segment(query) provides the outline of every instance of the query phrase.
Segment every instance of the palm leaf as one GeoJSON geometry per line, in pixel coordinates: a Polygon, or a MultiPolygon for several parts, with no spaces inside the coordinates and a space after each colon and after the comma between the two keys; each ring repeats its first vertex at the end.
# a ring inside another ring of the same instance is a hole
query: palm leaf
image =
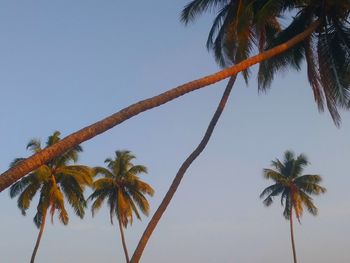
{"type": "MultiPolygon", "coordinates": [[[[226,3],[226,1],[224,0],[194,0],[187,4],[181,13],[181,21],[186,24],[187,24],[191,22],[196,18],[209,9],[213,9],[222,5],[226,3]]],[[[235,0],[231,1],[235,3],[235,0]]]]}

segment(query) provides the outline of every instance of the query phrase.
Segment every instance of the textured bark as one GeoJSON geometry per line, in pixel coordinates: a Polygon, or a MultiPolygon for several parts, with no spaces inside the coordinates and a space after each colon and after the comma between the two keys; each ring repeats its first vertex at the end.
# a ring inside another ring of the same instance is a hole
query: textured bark
{"type": "Polygon", "coordinates": [[[291,205],[290,212],[290,224],[291,240],[292,245],[293,257],[294,263],[297,263],[296,253],[294,240],[293,225],[292,211],[292,207],[291,205]]]}
{"type": "Polygon", "coordinates": [[[193,152],[189,156],[182,165],[176,175],[170,187],[162,201],[146,228],[131,259],[130,263],[138,263],[141,257],[145,247],[148,241],[159,221],[161,217],[165,211],[176,191],[185,173],[194,160],[199,156],[206,146],[219,119],[223,111],[231,91],[234,83],[236,79],[236,76],[232,76],[229,81],[227,85],[223,95],[217,108],[209,124],[204,136],[199,144],[193,152]]]}
{"type": "Polygon", "coordinates": [[[43,214],[42,222],[40,228],[36,243],[31,257],[30,263],[34,263],[36,254],[40,243],[41,239],[45,226],[46,220],[46,216],[47,210],[45,210],[45,212],[43,214]]]}
{"type": "Polygon", "coordinates": [[[215,83],[231,76],[233,76],[255,64],[259,63],[270,58],[282,53],[298,43],[307,37],[321,24],[316,20],[308,29],[294,37],[288,41],[271,49],[245,60],[233,66],[218,72],[190,82],[169,90],[161,94],[148,99],[137,102],[106,118],[69,135],[57,143],[29,157],[3,173],[0,177],[0,192],[27,174],[73,147],[98,135],[106,131],[130,118],[135,116],[140,113],[166,103],[185,94],[215,83]]]}
{"type": "Polygon", "coordinates": [[[126,263],[127,263],[131,262],[129,261],[129,257],[127,248],[124,235],[123,227],[120,220],[118,218],[120,232],[122,241],[123,248],[126,260],[126,263]]]}

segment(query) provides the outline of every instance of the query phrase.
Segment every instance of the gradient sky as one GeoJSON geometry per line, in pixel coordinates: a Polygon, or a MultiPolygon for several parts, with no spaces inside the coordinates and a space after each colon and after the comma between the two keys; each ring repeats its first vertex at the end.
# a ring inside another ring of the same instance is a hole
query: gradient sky
{"type": "MultiPolygon", "coordinates": [[[[248,88],[239,77],[225,111],[206,150],[188,171],[179,190],[150,240],[141,261],[158,263],[197,262],[208,263],[219,262],[251,263],[292,262],[288,222],[282,216],[282,210],[278,199],[270,208],[265,208],[259,198],[260,192],[272,182],[262,179],[262,169],[269,167],[270,160],[280,157],[287,148],[307,155],[312,163],[304,172],[322,174],[328,193],[314,199],[320,212],[317,218],[305,213],[300,224],[295,225],[296,247],[300,263],[350,263],[350,193],[349,189],[350,129],[349,113],[342,113],[343,121],[340,130],[334,126],[328,113],[319,114],[303,69],[302,73],[287,72],[277,78],[268,94],[258,94],[254,73],[248,88]]],[[[13,158],[28,155],[25,146],[31,138],[46,139],[53,131],[60,130],[64,136],[144,98],[150,97],[175,86],[219,70],[213,58],[205,49],[205,41],[213,17],[208,15],[200,19],[193,25],[186,27],[179,22],[179,13],[188,0],[168,1],[126,1],[58,0],[17,1],[3,0],[0,4],[0,102],[1,127],[0,171],[5,171],[13,158]]],[[[215,109],[226,82],[222,82],[185,96],[158,108],[142,114],[83,144],[84,151],[79,162],[90,166],[102,165],[105,158],[113,156],[115,149],[129,149],[138,157],[135,163],[147,165],[150,173],[142,178],[155,188],[156,194],[151,200],[152,212],[157,207],[182,162],[200,140],[215,109]]],[[[37,263],[82,262],[124,262],[118,228],[109,224],[108,210],[104,207],[93,219],[89,210],[82,221],[71,213],[69,226],[62,226],[55,217],[54,225],[48,222],[37,256],[37,263]]],[[[0,232],[0,263],[21,263],[29,260],[38,232],[32,221],[36,206],[36,199],[24,218],[5,190],[0,196],[1,217],[0,232]]],[[[125,233],[131,254],[148,221],[145,217],[142,222],[135,222],[125,233]]]]}

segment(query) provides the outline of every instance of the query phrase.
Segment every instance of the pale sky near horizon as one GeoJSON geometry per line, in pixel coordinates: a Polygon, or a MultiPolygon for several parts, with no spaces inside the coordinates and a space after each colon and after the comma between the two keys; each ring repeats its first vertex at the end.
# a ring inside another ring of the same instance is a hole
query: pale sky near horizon
{"type": "MultiPolygon", "coordinates": [[[[260,192],[272,182],[262,179],[262,169],[269,167],[270,161],[288,149],[307,154],[311,163],[304,173],[322,174],[328,193],[314,198],[320,214],[314,217],[305,212],[300,225],[294,226],[299,263],[350,263],[350,190],[350,176],[347,165],[350,158],[349,113],[342,113],[342,128],[335,127],[328,113],[319,114],[303,69],[300,73],[290,72],[278,76],[268,94],[258,94],[255,75],[253,73],[248,89],[240,77],[236,83],[226,109],[205,151],[190,168],[173,200],[150,240],[141,262],[262,263],[292,262],[288,221],[283,218],[279,199],[269,208],[264,207],[259,197],[260,192]]],[[[205,48],[205,42],[213,16],[205,15],[194,24],[186,27],[179,22],[180,11],[188,1],[125,1],[61,0],[15,1],[5,0],[0,2],[0,79],[1,103],[0,172],[5,171],[13,158],[28,155],[25,146],[31,138],[39,138],[44,142],[53,131],[60,130],[64,136],[144,98],[153,96],[178,85],[219,70],[213,58],[205,48]]],[[[129,149],[137,156],[135,163],[147,165],[150,174],[141,177],[155,188],[156,194],[151,200],[151,215],[160,202],[182,162],[199,142],[215,109],[227,81],[222,82],[184,96],[174,101],[133,118],[82,145],[84,149],[79,162],[90,166],[102,165],[105,158],[113,156],[115,149],[129,149]]],[[[71,214],[69,226],[62,226],[56,217],[53,225],[48,221],[37,256],[37,263],[85,262],[123,262],[124,258],[117,225],[110,226],[108,211],[104,206],[93,219],[87,210],[84,221],[71,214]]],[[[32,221],[36,207],[36,199],[24,218],[6,190],[0,194],[0,263],[28,263],[38,232],[32,221]]],[[[125,232],[131,255],[149,219],[144,217],[142,222],[137,221],[125,232]]]]}

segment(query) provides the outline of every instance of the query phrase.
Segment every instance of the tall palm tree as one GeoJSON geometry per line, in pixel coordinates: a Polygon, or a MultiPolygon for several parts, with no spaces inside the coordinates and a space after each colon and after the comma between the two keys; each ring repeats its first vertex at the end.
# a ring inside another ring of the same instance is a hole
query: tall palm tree
{"type": "Polygon", "coordinates": [[[69,135],[60,141],[57,145],[53,145],[31,156],[4,172],[0,176],[0,192],[5,189],[28,173],[63,153],[69,149],[102,133],[127,120],[147,110],[157,107],[175,99],[188,93],[194,91],[235,75],[240,72],[245,70],[254,65],[278,55],[291,48],[298,43],[309,36],[318,29],[321,24],[320,20],[316,20],[304,31],[283,43],[259,54],[246,59],[239,63],[210,75],[189,82],[169,90],[156,96],[137,102],[99,121],[81,129],[69,135]]]}
{"type": "Polygon", "coordinates": [[[139,209],[143,214],[148,215],[150,207],[145,195],[153,196],[154,192],[153,188],[148,184],[142,181],[137,175],[143,173],[147,173],[147,168],[142,165],[135,165],[131,162],[136,157],[129,151],[116,151],[115,159],[106,159],[107,168],[97,167],[95,169],[97,175],[101,175],[104,176],[93,183],[94,192],[90,195],[89,200],[94,200],[91,207],[93,216],[99,208],[100,208],[106,198],[109,207],[111,224],[113,224],[113,216],[117,218],[126,260],[127,263],[129,262],[129,257],[124,235],[124,228],[126,228],[128,224],[132,224],[133,220],[133,215],[134,213],[137,219],[141,219],[139,209]]]}
{"type": "MultiPolygon", "coordinates": [[[[52,223],[54,214],[57,210],[59,219],[64,225],[68,224],[69,217],[65,207],[65,198],[72,207],[75,213],[83,219],[86,206],[86,201],[83,194],[85,185],[92,185],[92,169],[86,166],[80,165],[71,165],[70,162],[76,162],[78,158],[78,153],[83,150],[79,145],[57,157],[45,165],[43,165],[11,186],[10,193],[11,198],[18,196],[17,204],[23,215],[25,215],[30,206],[33,197],[38,193],[40,193],[39,201],[37,207],[37,212],[34,218],[34,223],[39,229],[39,233],[37,239],[31,258],[30,262],[33,263],[39,246],[44,229],[46,220],[47,212],[49,212],[52,223]]],[[[39,152],[41,149],[41,142],[33,138],[26,147],[33,152],[39,152]]],[[[58,142],[60,133],[57,131],[47,139],[46,146],[50,146],[58,142]]],[[[10,165],[14,165],[19,162],[23,161],[23,158],[18,158],[10,165]]]]}
{"type": "MultiPolygon", "coordinates": [[[[255,39],[259,39],[259,50],[263,49],[263,39],[270,37],[280,31],[280,27],[275,17],[269,17],[266,21],[256,24],[253,19],[244,21],[240,19],[243,11],[242,1],[236,1],[216,3],[215,1],[199,0],[194,0],[187,5],[184,9],[181,16],[181,20],[186,24],[192,21],[207,9],[216,6],[220,11],[215,19],[207,40],[207,48],[213,51],[217,62],[220,66],[225,67],[237,63],[249,57],[253,44],[254,46],[255,39]]],[[[138,262],[150,237],[177,190],[185,173],[189,167],[201,153],[205,148],[225,107],[236,79],[236,75],[229,78],[229,80],[222,97],[202,139],[198,145],[194,150],[186,159],[180,167],[174,179],[165,196],[146,228],[131,259],[132,262],[138,262]]],[[[249,73],[248,69],[242,72],[247,83],[248,81],[249,73]]]]}
{"type": "Polygon", "coordinates": [[[297,263],[296,251],[295,248],[293,228],[293,211],[294,209],[295,215],[299,222],[303,212],[303,205],[313,216],[317,215],[318,211],[310,195],[318,195],[326,192],[326,188],[319,185],[322,179],[320,175],[302,174],[304,167],[308,164],[307,157],[302,154],[295,158],[294,152],[289,151],[284,152],[284,159],[282,162],[278,159],[272,162],[273,169],[264,169],[263,174],[266,179],[270,179],[274,181],[274,184],[264,189],[259,198],[264,198],[263,203],[267,206],[271,205],[275,196],[281,195],[281,203],[284,208],[283,214],[286,219],[290,221],[290,227],[293,256],[294,263],[297,263]]]}

